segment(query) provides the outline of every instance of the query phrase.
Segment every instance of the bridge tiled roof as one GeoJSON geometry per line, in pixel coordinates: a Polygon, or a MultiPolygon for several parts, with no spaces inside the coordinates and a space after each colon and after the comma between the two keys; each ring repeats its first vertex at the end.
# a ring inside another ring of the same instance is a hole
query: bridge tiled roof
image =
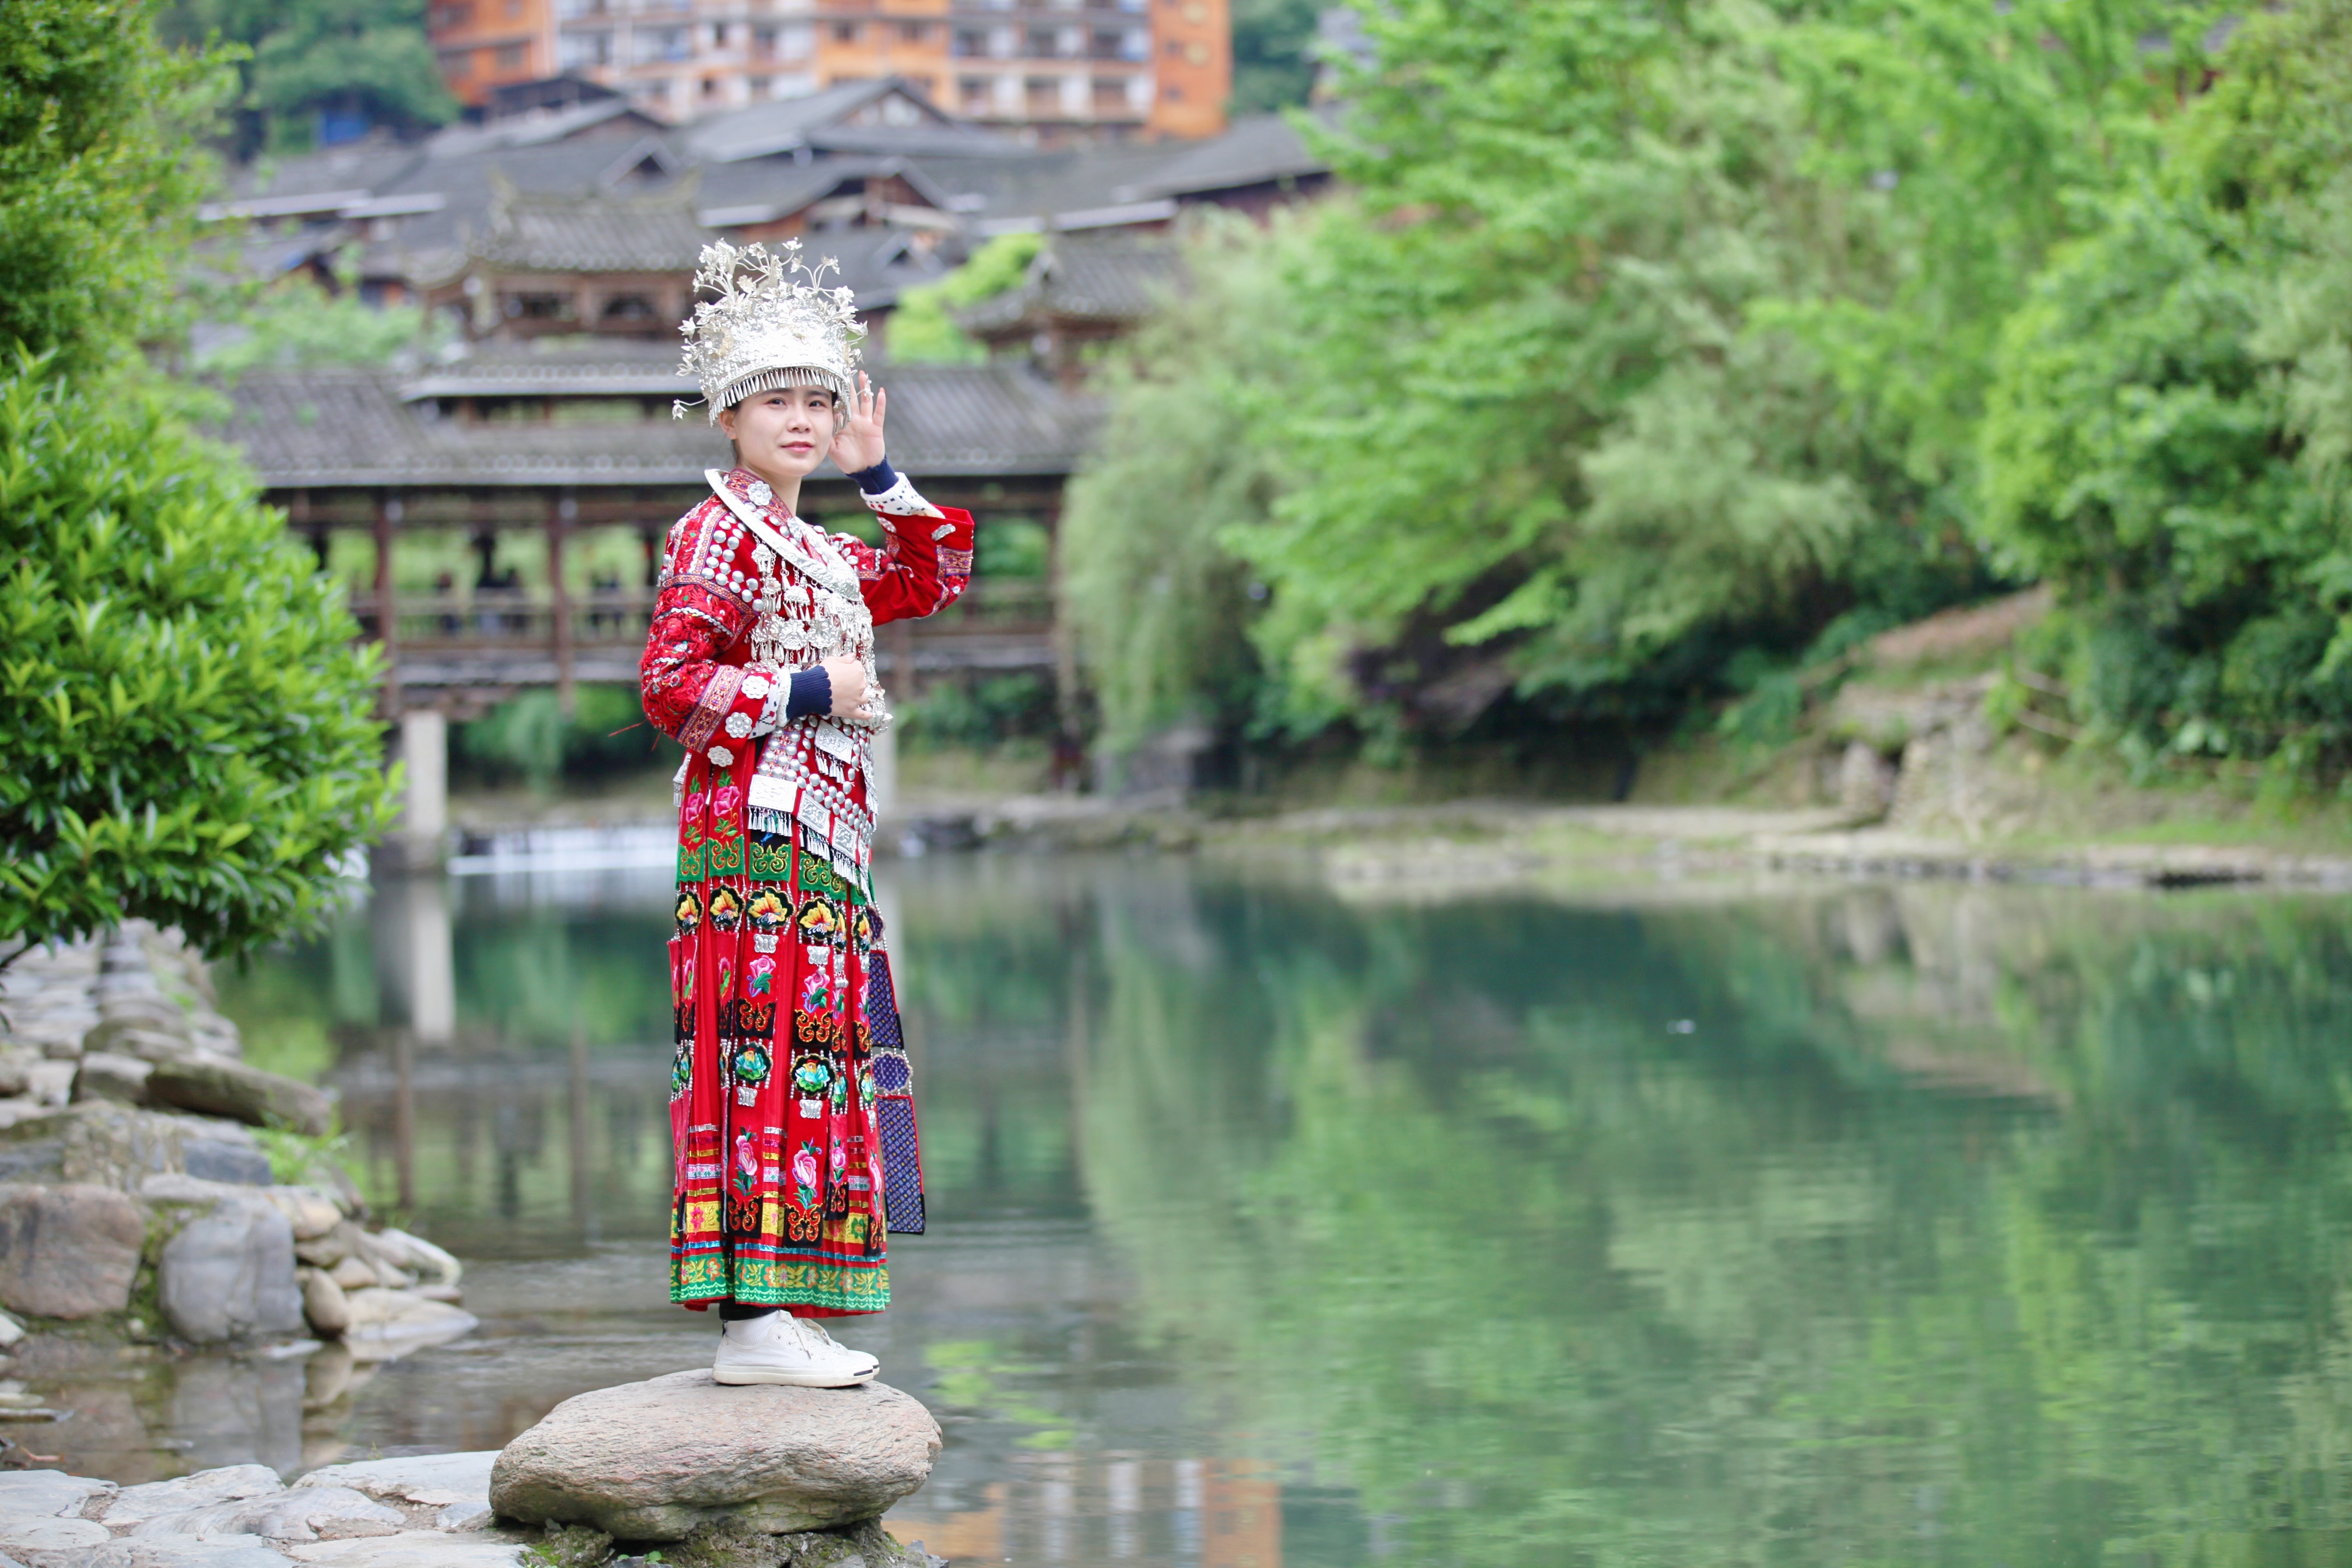
{"type": "Polygon", "coordinates": [[[978,303],[958,316],[967,330],[982,334],[999,334],[1041,316],[1127,324],[1142,320],[1156,310],[1160,293],[1177,282],[1180,259],[1175,246],[1158,237],[1105,234],[1055,236],[1031,264],[1024,284],[978,303]]]}
{"type": "MultiPolygon", "coordinates": [[[[693,388],[641,358],[618,358],[606,351],[604,357],[524,363],[482,359],[415,376],[353,369],[250,371],[227,388],[234,412],[214,433],[239,447],[266,487],[277,489],[583,486],[699,483],[703,469],[728,461],[728,445],[695,409],[680,419],[581,424],[473,423],[432,415],[438,397],[692,394],[693,388]]],[[[893,463],[919,477],[980,478],[1067,474],[1086,450],[1099,416],[1093,402],[1063,391],[1024,365],[881,366],[893,395],[888,427],[893,463]]]]}

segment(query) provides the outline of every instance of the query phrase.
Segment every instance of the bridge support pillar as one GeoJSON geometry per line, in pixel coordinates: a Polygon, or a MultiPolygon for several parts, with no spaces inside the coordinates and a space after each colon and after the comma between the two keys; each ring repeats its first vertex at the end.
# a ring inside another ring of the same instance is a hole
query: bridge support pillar
{"type": "Polygon", "coordinates": [[[397,871],[436,870],[446,858],[447,802],[447,722],[446,715],[435,709],[415,709],[402,712],[392,760],[405,764],[400,815],[390,836],[379,848],[379,867],[397,871]]]}

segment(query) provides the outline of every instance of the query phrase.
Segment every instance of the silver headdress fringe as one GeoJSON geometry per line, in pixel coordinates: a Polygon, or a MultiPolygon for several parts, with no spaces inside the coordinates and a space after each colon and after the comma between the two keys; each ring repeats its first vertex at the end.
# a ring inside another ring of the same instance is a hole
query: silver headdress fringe
{"type": "MultiPolygon", "coordinates": [[[[830,258],[811,268],[800,258],[801,242],[793,238],[772,253],[762,243],[739,247],[724,240],[703,247],[696,277],[696,288],[717,297],[701,300],[679,329],[686,342],[680,373],[698,380],[711,424],[720,412],[751,395],[784,386],[816,386],[830,390],[845,403],[852,402],[865,331],[856,319],[853,294],[845,288],[822,288],[823,273],[838,266],[830,258]]],[[[686,403],[674,403],[673,417],[682,416],[686,403]]]]}

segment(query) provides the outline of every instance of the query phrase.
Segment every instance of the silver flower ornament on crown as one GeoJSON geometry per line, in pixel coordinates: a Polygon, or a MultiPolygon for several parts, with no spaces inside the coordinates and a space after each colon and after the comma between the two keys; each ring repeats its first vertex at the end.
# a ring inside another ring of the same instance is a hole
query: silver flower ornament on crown
{"type": "MultiPolygon", "coordinates": [[[[802,242],[793,238],[772,252],[761,242],[740,247],[723,240],[703,247],[695,279],[697,290],[714,297],[700,300],[679,329],[685,341],[680,373],[698,381],[709,421],[748,395],[782,386],[822,386],[847,404],[853,401],[865,331],[856,318],[854,298],[849,289],[822,287],[823,274],[838,267],[830,258],[811,267],[801,258],[802,242]]],[[[673,417],[682,417],[687,402],[674,402],[673,417]]]]}

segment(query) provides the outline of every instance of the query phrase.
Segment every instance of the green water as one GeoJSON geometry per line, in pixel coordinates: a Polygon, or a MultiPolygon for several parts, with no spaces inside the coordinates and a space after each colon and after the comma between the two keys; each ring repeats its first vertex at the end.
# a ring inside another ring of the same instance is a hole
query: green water
{"type": "MultiPolygon", "coordinates": [[[[2352,908],[2342,900],[1916,885],[1750,888],[1641,880],[1573,899],[1339,896],[1305,870],[1002,857],[901,862],[886,894],[917,1071],[932,1232],[893,1241],[894,1310],[839,1331],[940,1412],[949,1437],[937,1479],[893,1523],[965,1562],[1316,1564],[2352,1563],[2352,908]]],[[[457,1017],[448,1042],[415,1042],[401,963],[437,917],[390,899],[223,988],[258,1058],[337,1083],[369,1190],[465,1258],[480,1333],[315,1395],[267,1458],[291,1467],[356,1451],[494,1447],[569,1393],[704,1359],[712,1330],[662,1302],[667,1031],[659,873],[454,884],[446,909],[457,1017]]],[[[185,1463],[228,1462],[242,1437],[170,1431],[185,1463]]]]}

